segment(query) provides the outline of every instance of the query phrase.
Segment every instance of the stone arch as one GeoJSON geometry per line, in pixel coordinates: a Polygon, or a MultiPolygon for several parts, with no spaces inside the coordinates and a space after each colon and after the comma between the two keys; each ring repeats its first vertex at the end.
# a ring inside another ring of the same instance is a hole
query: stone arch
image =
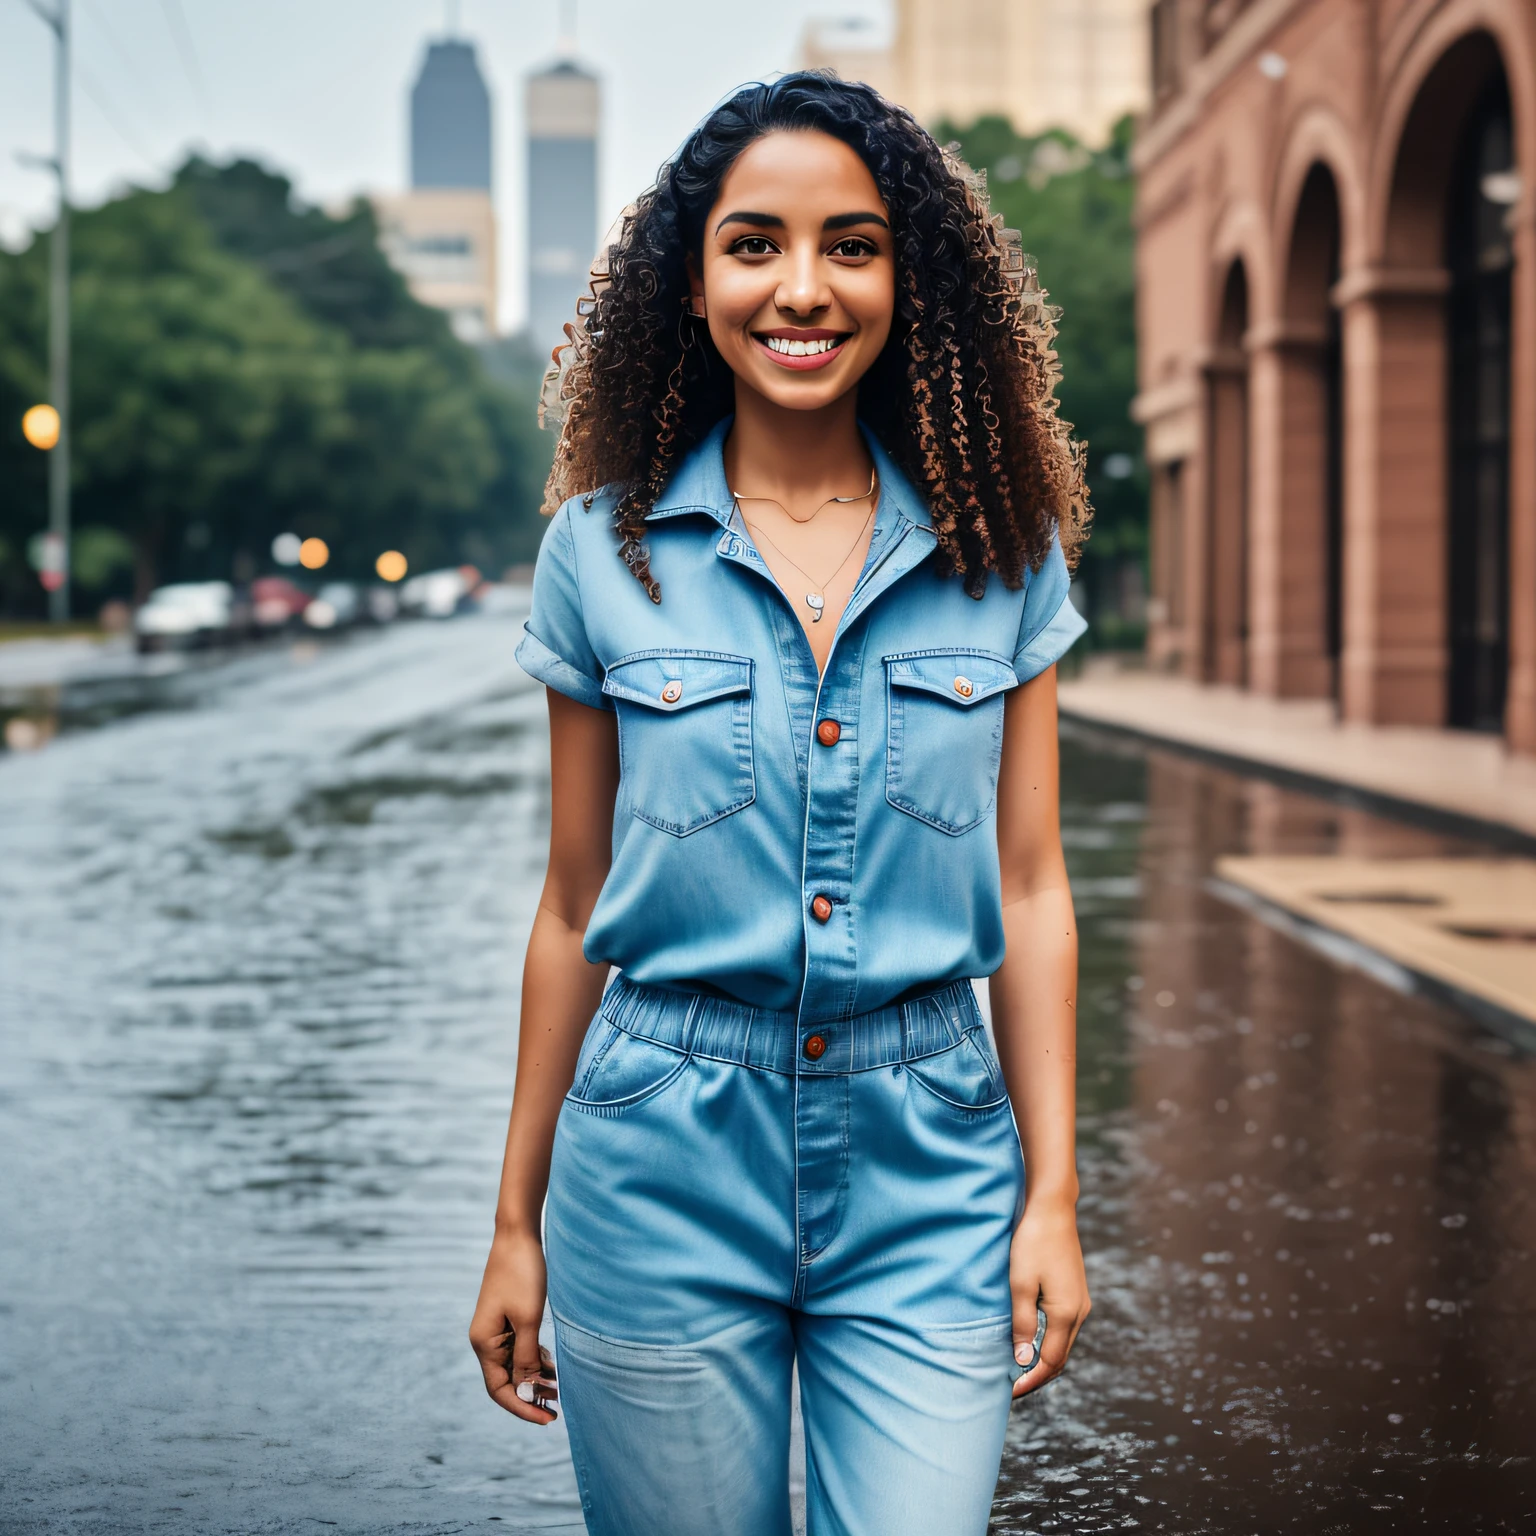
{"type": "Polygon", "coordinates": [[[1322,166],[1332,178],[1339,207],[1340,229],[1340,267],[1344,270],[1363,265],[1369,259],[1368,200],[1365,168],[1361,165],[1352,133],[1332,109],[1316,102],[1300,112],[1293,121],[1277,165],[1270,225],[1273,232],[1273,260],[1282,285],[1299,206],[1306,185],[1316,167],[1322,166]]]}
{"type": "Polygon", "coordinates": [[[1382,266],[1391,269],[1416,272],[1443,266],[1448,191],[1457,164],[1459,132],[1489,87],[1499,81],[1508,89],[1508,72],[1496,37],[1480,27],[1457,36],[1421,76],[1394,135],[1385,132],[1377,147],[1378,239],[1382,266]]]}
{"type": "Polygon", "coordinates": [[[1210,252],[1206,335],[1211,346],[1218,346],[1226,284],[1234,263],[1241,263],[1247,293],[1249,324],[1255,317],[1270,314],[1273,308],[1273,284],[1268,227],[1263,212],[1257,204],[1247,199],[1233,199],[1224,206],[1215,222],[1209,248],[1210,252]]]}
{"type": "MultiPolygon", "coordinates": [[[[1374,263],[1343,283],[1377,362],[1371,458],[1350,481],[1362,494],[1353,540],[1367,574],[1345,602],[1363,637],[1345,664],[1374,716],[1495,730],[1503,728],[1512,656],[1512,612],[1529,597],[1510,554],[1520,543],[1528,570],[1536,547],[1536,446],[1514,424],[1534,425],[1532,320],[1531,155],[1520,152],[1533,127],[1530,47],[1514,8],[1470,0],[1405,21],[1373,148],[1372,182],[1374,263]],[[1516,295],[1524,289],[1524,358],[1516,359],[1516,295]]],[[[1528,615],[1523,690],[1527,720],[1536,721],[1536,615],[1528,615]]]]}
{"type": "Polygon", "coordinates": [[[1342,335],[1333,295],[1340,275],[1343,220],[1338,182],[1329,163],[1314,157],[1289,177],[1297,186],[1284,188],[1288,217],[1276,227],[1276,312],[1250,330],[1248,340],[1251,407],[1251,587],[1249,601],[1249,679],[1255,690],[1277,696],[1324,697],[1336,695],[1342,628],[1342,335]]]}
{"type": "MultiPolygon", "coordinates": [[[[1415,113],[1426,104],[1425,93],[1439,74],[1444,85],[1447,60],[1465,45],[1474,44],[1501,69],[1508,85],[1514,120],[1517,164],[1536,166],[1536,18],[1527,7],[1504,0],[1420,0],[1407,8],[1388,39],[1383,57],[1385,86],[1372,135],[1366,184],[1367,256],[1371,264],[1392,264],[1405,230],[1400,218],[1403,208],[1394,206],[1398,172],[1403,166],[1415,113]]],[[[1536,207],[1536,188],[1528,177],[1520,213],[1528,224],[1536,207]]],[[[1434,159],[1442,173],[1447,169],[1445,149],[1434,159]]]]}

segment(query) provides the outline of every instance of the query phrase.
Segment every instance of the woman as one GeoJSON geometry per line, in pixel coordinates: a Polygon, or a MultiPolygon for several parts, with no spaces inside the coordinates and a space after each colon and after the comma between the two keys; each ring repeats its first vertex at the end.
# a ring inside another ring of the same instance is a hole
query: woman
{"type": "Polygon", "coordinates": [[[865,87],[799,73],[740,91],[702,123],[626,218],[565,355],[552,400],[565,414],[521,664],[549,687],[553,788],[550,867],[526,958],[517,1082],[492,1249],[470,1334],[492,1398],[526,1422],[553,1420],[554,1366],[538,1339],[547,1294],[584,1513],[595,1536],[780,1536],[787,1531],[791,1372],[797,1366],[806,1443],[808,1531],[953,1536],[985,1531],[1011,1400],[1059,1373],[1089,1305],[1074,1214],[1074,919],[1058,834],[1054,663],[1084,627],[1067,600],[1068,564],[1087,531],[1079,456],[1054,412],[1050,313],[979,185],[905,114],[865,87]],[[989,974],[995,1056],[969,980],[989,974]]]}

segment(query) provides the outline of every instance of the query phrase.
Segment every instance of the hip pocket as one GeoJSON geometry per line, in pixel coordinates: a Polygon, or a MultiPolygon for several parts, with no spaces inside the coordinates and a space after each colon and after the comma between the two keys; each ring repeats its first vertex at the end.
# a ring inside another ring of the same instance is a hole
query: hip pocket
{"type": "Polygon", "coordinates": [[[1004,1108],[1009,1102],[1000,1066],[983,1027],[978,1024],[965,1032],[957,1043],[938,1053],[905,1063],[908,1075],[938,1105],[964,1118],[988,1116],[1004,1108]]]}
{"type": "Polygon", "coordinates": [[[993,810],[1002,745],[1004,693],[1017,685],[1018,678],[1006,658],[974,650],[949,649],[904,653],[885,657],[888,703],[887,777],[886,798],[892,806],[954,837],[979,825],[993,810]]]}
{"type": "Polygon", "coordinates": [[[575,1079],[565,1101],[572,1108],[599,1115],[618,1116],[632,1109],[664,1090],[682,1073],[690,1058],[682,1051],[630,1034],[605,1018],[599,1017],[588,1033],[578,1060],[575,1079]]]}
{"type": "Polygon", "coordinates": [[[755,798],[752,728],[752,659],[696,650],[661,649],[635,653],[613,663],[605,677],[602,691],[616,702],[621,774],[620,800],[636,818],[677,837],[688,835],[750,805],[755,798]]]}

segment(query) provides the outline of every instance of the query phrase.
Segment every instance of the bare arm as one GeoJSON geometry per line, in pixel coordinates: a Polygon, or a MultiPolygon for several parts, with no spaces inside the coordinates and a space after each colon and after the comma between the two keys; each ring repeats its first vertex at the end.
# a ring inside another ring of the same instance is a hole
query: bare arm
{"type": "Polygon", "coordinates": [[[1076,1222],[1075,1110],[1077,934],[1060,837],[1056,673],[1054,666],[1007,696],[997,815],[1006,959],[990,981],[991,1010],[998,1051],[1021,1139],[1027,1175],[1027,1203],[1011,1249],[1015,1352],[1028,1363],[1037,1326],[1036,1305],[1046,1312],[1047,1328],[1038,1363],[1015,1385],[1016,1397],[1041,1386],[1060,1372],[1090,1306],[1076,1222]]]}
{"type": "Polygon", "coordinates": [[[613,811],[619,776],[616,725],[613,716],[548,691],[551,737],[551,832],[548,870],[528,947],[523,980],[517,1073],[492,1244],[469,1334],[492,1398],[518,1417],[543,1425],[557,1415],[517,1396],[518,1385],[548,1376],[538,1342],[546,1285],[540,1226],[557,1117],[573,1078],[582,1039],[601,998],[608,967],[586,961],[581,950],[586,927],[609,867],[613,811]]]}

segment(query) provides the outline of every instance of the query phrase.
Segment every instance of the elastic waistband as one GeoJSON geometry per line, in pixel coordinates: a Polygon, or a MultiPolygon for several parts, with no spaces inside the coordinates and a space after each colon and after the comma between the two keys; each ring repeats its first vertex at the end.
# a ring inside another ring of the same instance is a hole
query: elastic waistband
{"type": "Polygon", "coordinates": [[[762,1009],[714,995],[641,984],[620,976],[606,989],[600,1016],[627,1033],[694,1055],[786,1074],[859,1072],[935,1054],[957,1044],[967,1032],[983,1024],[971,983],[962,980],[845,1020],[797,1026],[796,1014],[762,1009]]]}

